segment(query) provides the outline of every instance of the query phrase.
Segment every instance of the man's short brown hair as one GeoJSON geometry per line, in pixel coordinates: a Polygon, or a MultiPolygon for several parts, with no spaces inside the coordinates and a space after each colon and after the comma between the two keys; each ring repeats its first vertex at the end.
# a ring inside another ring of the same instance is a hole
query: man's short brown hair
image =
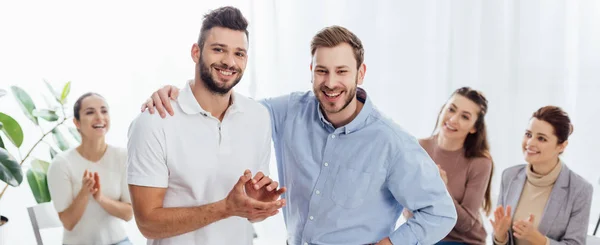
{"type": "Polygon", "coordinates": [[[311,56],[315,54],[317,48],[322,47],[326,47],[331,48],[343,43],[347,43],[353,48],[355,57],[357,64],[357,70],[364,61],[364,49],[361,40],[353,33],[347,29],[343,27],[334,25],[334,26],[327,27],[319,31],[313,38],[311,42],[311,56]]]}

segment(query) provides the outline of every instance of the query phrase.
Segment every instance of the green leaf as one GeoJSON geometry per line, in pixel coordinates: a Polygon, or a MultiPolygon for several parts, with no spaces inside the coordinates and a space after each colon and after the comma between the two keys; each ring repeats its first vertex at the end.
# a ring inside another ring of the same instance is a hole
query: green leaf
{"type": "Polygon", "coordinates": [[[45,79],[44,82],[51,93],[51,94],[56,100],[56,101],[60,102],[60,97],[58,93],[54,89],[50,83],[48,83],[45,79]]]}
{"type": "Polygon", "coordinates": [[[54,110],[55,111],[59,109],[60,107],[58,103],[55,102],[57,101],[51,100],[46,94],[42,95],[42,96],[47,106],[50,110],[54,110]]]}
{"type": "Polygon", "coordinates": [[[22,129],[16,120],[15,120],[11,117],[5,114],[0,112],[0,123],[4,124],[2,129],[1,129],[13,144],[18,148],[22,145],[23,141],[23,133],[22,129]]]}
{"type": "MultiPolygon", "coordinates": [[[[1,136],[0,137],[0,148],[4,148],[5,150],[5,146],[1,136]]],[[[2,129],[3,125],[0,121],[0,130],[2,129]]]]}
{"type": "Polygon", "coordinates": [[[36,117],[32,114],[33,110],[36,108],[34,103],[30,96],[22,89],[16,86],[11,86],[11,89],[21,108],[25,115],[37,125],[38,125],[38,121],[36,117]]]}
{"type": "Polygon", "coordinates": [[[58,146],[59,146],[60,150],[64,151],[70,148],[68,143],[60,131],[56,128],[52,130],[53,136],[54,139],[58,146]]]}
{"type": "Polygon", "coordinates": [[[70,127],[68,129],[71,134],[75,139],[77,142],[81,143],[81,136],[79,132],[76,128],[70,127]]]}
{"type": "Polygon", "coordinates": [[[61,104],[65,105],[64,104],[66,103],[66,99],[69,93],[70,93],[71,84],[70,80],[69,82],[67,82],[63,88],[60,99],[61,104]]]}
{"type": "Polygon", "coordinates": [[[38,204],[52,201],[51,198],[48,186],[47,178],[47,174],[39,170],[31,168],[27,172],[27,179],[31,190],[38,204]]]}
{"type": "Polygon", "coordinates": [[[40,109],[42,110],[34,110],[32,114],[36,117],[38,117],[50,122],[53,122],[58,120],[59,118],[55,111],[44,109],[40,109]]]}
{"type": "Polygon", "coordinates": [[[53,147],[51,147],[49,148],[51,159],[55,159],[53,158],[59,153],[55,151],[53,147]]]}
{"type": "Polygon", "coordinates": [[[13,157],[4,149],[0,147],[0,180],[14,187],[19,186],[23,179],[23,175],[21,167],[13,157]]]}
{"type": "Polygon", "coordinates": [[[6,95],[7,93],[7,91],[3,89],[0,89],[0,97],[2,97],[6,95]]]}
{"type": "Polygon", "coordinates": [[[47,173],[48,171],[48,170],[50,163],[39,159],[35,159],[31,161],[31,168],[35,170],[42,171],[40,172],[47,173]]]}

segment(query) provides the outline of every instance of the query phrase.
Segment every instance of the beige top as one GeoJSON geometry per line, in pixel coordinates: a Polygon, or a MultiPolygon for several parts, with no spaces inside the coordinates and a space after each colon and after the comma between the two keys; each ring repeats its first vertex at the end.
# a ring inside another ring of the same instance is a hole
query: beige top
{"type": "MultiPolygon", "coordinates": [[[[561,170],[562,166],[561,164],[557,164],[555,168],[551,172],[546,175],[541,175],[533,172],[531,165],[527,166],[526,172],[527,176],[527,180],[525,184],[513,216],[513,221],[530,219],[529,218],[530,213],[534,215],[534,219],[533,226],[537,229],[542,218],[543,212],[555,182],[561,170]]],[[[520,245],[526,245],[531,244],[528,242],[515,237],[515,244],[520,245]]]]}

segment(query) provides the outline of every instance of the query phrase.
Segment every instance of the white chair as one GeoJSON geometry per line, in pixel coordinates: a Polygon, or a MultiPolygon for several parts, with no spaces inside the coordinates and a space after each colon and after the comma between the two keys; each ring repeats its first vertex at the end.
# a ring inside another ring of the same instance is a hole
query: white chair
{"type": "Polygon", "coordinates": [[[40,230],[50,228],[55,228],[62,227],[62,223],[59,218],[58,214],[54,208],[53,204],[51,202],[47,202],[30,207],[27,207],[28,211],[35,236],[38,245],[43,245],[42,239],[41,235],[40,230]]]}
{"type": "Polygon", "coordinates": [[[599,237],[588,235],[586,240],[586,244],[589,245],[600,245],[600,237],[599,237]]]}

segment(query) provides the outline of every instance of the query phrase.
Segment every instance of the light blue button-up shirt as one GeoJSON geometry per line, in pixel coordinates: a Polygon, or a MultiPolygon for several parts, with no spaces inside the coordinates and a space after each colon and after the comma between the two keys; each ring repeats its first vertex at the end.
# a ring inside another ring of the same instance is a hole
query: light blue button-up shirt
{"type": "Polygon", "coordinates": [[[318,101],[312,92],[296,93],[261,101],[270,111],[280,184],[289,190],[284,195],[288,205],[282,209],[288,233],[288,240],[291,245],[316,244],[346,245],[351,244],[371,244],[389,236],[393,244],[433,244],[445,237],[455,225],[457,215],[453,201],[446,189],[435,164],[416,139],[389,119],[384,117],[372,104],[363,89],[357,88],[357,98],[365,104],[355,119],[345,126],[336,129],[323,117],[318,101]],[[413,211],[415,216],[395,230],[395,225],[404,207],[413,211]]]}

